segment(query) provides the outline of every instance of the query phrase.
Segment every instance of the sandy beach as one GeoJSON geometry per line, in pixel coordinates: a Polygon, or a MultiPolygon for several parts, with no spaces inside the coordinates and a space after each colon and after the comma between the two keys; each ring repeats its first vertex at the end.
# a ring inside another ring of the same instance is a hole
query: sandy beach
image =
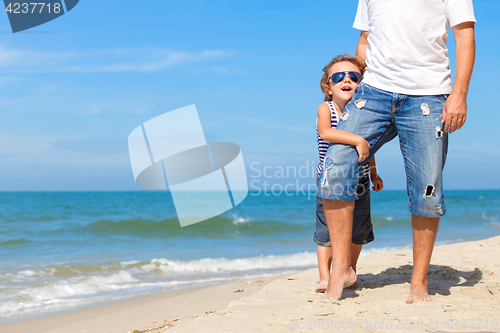
{"type": "Polygon", "coordinates": [[[317,279],[317,269],[312,269],[291,275],[252,281],[245,281],[197,289],[137,298],[113,304],[0,326],[0,333],[34,332],[42,333],[105,332],[113,333],[142,332],[293,332],[328,331],[377,332],[393,331],[400,332],[500,332],[500,263],[498,256],[500,245],[500,236],[484,240],[437,246],[434,252],[429,273],[429,292],[433,299],[431,303],[406,304],[405,299],[408,293],[412,266],[412,250],[368,255],[360,258],[358,269],[358,287],[354,290],[345,290],[341,302],[322,301],[314,289],[317,279]]]}

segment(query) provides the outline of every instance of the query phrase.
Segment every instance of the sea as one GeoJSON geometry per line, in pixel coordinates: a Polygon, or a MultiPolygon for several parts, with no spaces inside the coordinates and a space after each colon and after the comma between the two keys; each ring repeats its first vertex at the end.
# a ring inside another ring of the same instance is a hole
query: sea
{"type": "MultiPolygon", "coordinates": [[[[181,227],[169,191],[138,191],[134,192],[0,192],[0,324],[43,316],[54,313],[102,304],[137,296],[290,273],[316,267],[316,246],[312,239],[315,226],[314,193],[291,193],[250,192],[245,200],[235,208],[221,215],[193,225],[181,227]]],[[[437,239],[437,245],[483,239],[500,235],[500,190],[478,190],[474,191],[446,191],[447,214],[442,218],[437,239]]],[[[411,248],[412,236],[406,191],[384,191],[372,194],[372,216],[376,241],[363,247],[362,255],[411,248]]]]}

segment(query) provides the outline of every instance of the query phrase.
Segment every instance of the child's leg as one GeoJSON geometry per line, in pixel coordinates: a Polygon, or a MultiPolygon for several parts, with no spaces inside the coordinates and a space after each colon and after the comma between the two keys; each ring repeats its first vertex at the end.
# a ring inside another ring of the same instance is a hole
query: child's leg
{"type": "Polygon", "coordinates": [[[327,287],[330,275],[330,272],[332,257],[331,247],[317,245],[317,253],[319,273],[319,282],[316,288],[316,292],[324,292],[327,287]]]}
{"type": "MultiPolygon", "coordinates": [[[[351,247],[351,266],[356,273],[357,263],[363,244],[366,244],[374,240],[373,227],[371,220],[370,205],[370,198],[369,177],[365,175],[360,181],[357,190],[358,200],[356,200],[353,215],[353,229],[351,247]]],[[[354,288],[358,285],[355,284],[349,288],[354,288]]]]}
{"type": "MultiPolygon", "coordinates": [[[[357,261],[359,257],[360,253],[362,249],[362,245],[351,243],[351,266],[355,273],[356,273],[356,269],[357,261]]],[[[355,289],[357,286],[357,280],[355,283],[348,287],[346,288],[349,289],[355,289]]]]}
{"type": "Polygon", "coordinates": [[[362,245],[351,243],[351,266],[354,271],[355,273],[356,271],[356,267],[359,256],[362,249],[362,245]]]}
{"type": "Polygon", "coordinates": [[[324,215],[323,204],[323,200],[320,198],[316,198],[316,229],[314,234],[313,239],[317,244],[317,252],[319,275],[319,282],[316,288],[316,292],[325,292],[327,287],[330,274],[332,255],[330,244],[330,240],[328,228],[326,224],[326,220],[324,215]]]}

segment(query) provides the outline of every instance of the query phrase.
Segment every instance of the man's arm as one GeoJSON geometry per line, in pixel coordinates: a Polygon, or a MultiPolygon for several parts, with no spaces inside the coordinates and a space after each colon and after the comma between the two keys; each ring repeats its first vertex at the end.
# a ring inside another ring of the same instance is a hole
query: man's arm
{"type": "Polygon", "coordinates": [[[467,106],[466,101],[470,79],[472,73],[475,57],[474,22],[467,22],[453,26],[456,48],[456,65],[455,78],[452,91],[443,108],[442,119],[442,123],[444,123],[444,131],[448,133],[452,133],[461,128],[464,124],[466,120],[467,110],[467,106]]]}
{"type": "Polygon", "coordinates": [[[358,39],[358,43],[356,51],[356,56],[357,56],[365,60],[366,60],[366,50],[367,50],[369,46],[368,39],[367,40],[369,33],[368,31],[361,31],[359,41],[358,39]]]}

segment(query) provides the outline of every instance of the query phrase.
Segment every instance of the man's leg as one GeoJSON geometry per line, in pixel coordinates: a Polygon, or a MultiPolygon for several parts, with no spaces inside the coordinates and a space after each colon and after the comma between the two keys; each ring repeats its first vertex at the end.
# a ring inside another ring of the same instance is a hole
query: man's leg
{"type": "Polygon", "coordinates": [[[352,229],[352,221],[354,201],[343,201],[323,199],[323,204],[328,227],[330,234],[332,254],[332,268],[327,289],[325,293],[325,298],[331,298],[336,300],[340,300],[344,288],[350,286],[356,282],[356,276],[350,265],[351,257],[350,249],[351,245],[352,229]]]}
{"type": "Polygon", "coordinates": [[[400,103],[397,104],[395,122],[398,130],[407,178],[407,188],[410,199],[410,205],[409,209],[412,214],[413,246],[413,254],[414,264],[410,292],[406,302],[410,303],[422,301],[430,301],[427,289],[427,274],[439,224],[439,218],[445,214],[444,195],[443,191],[442,174],[446,158],[448,142],[447,134],[442,130],[441,117],[445,96],[411,96],[399,95],[400,103]]]}
{"type": "Polygon", "coordinates": [[[412,214],[413,246],[413,270],[410,288],[410,294],[405,302],[412,303],[422,301],[431,301],[430,297],[427,290],[427,278],[428,270],[439,224],[439,218],[428,218],[412,214]]]}

